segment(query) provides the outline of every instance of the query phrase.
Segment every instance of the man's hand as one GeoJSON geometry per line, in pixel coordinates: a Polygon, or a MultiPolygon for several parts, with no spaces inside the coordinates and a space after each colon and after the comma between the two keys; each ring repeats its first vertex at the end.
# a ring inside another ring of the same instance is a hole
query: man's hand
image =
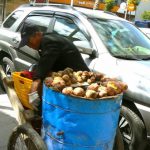
{"type": "Polygon", "coordinates": [[[39,87],[41,83],[41,80],[39,79],[37,79],[33,81],[30,92],[31,93],[35,92],[39,90],[39,87]]]}
{"type": "Polygon", "coordinates": [[[34,110],[38,111],[38,106],[40,105],[40,101],[41,101],[37,91],[33,92],[29,94],[28,93],[29,98],[29,102],[32,106],[34,110]]]}

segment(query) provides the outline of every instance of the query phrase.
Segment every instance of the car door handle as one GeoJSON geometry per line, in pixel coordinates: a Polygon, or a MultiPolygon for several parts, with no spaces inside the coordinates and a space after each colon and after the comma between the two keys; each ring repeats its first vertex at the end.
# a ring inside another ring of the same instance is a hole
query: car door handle
{"type": "Polygon", "coordinates": [[[18,42],[20,41],[16,39],[18,38],[13,38],[12,41],[16,44],[20,43],[18,42]]]}

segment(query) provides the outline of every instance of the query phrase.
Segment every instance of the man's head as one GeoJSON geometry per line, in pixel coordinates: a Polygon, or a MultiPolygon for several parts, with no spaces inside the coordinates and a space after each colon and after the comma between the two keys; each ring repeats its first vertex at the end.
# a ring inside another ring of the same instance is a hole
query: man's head
{"type": "Polygon", "coordinates": [[[19,48],[24,46],[26,45],[34,49],[38,49],[39,48],[42,36],[42,34],[38,28],[38,27],[32,24],[28,24],[30,23],[26,24],[25,24],[22,30],[21,35],[21,41],[19,45],[19,48]]]}

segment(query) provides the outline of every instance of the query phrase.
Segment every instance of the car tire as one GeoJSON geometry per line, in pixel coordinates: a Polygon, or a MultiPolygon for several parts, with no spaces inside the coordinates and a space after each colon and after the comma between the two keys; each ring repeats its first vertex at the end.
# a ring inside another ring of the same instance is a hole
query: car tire
{"type": "Polygon", "coordinates": [[[143,122],[137,114],[129,108],[125,106],[122,106],[120,114],[120,118],[119,125],[121,133],[123,137],[125,148],[125,150],[145,150],[146,148],[147,143],[147,139],[146,130],[143,122]]]}
{"type": "MultiPolygon", "coordinates": [[[[13,63],[12,60],[7,57],[5,57],[0,61],[0,65],[1,65],[3,69],[6,74],[6,76],[12,75],[10,74],[15,71],[15,68],[13,63]]],[[[3,91],[5,91],[5,89],[1,79],[0,80],[0,85],[3,91]]]]}
{"type": "Polygon", "coordinates": [[[116,137],[115,138],[113,150],[124,150],[124,145],[122,136],[119,128],[118,128],[116,132],[116,137]]]}

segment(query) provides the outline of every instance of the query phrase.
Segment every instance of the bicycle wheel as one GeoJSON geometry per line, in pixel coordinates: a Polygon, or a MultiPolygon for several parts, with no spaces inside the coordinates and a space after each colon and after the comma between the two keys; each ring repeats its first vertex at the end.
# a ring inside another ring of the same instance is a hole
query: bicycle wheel
{"type": "Polygon", "coordinates": [[[11,135],[9,139],[8,146],[8,150],[45,150],[47,149],[45,144],[44,143],[42,139],[39,135],[31,126],[27,124],[22,124],[24,125],[21,125],[15,128],[11,135]]]}

